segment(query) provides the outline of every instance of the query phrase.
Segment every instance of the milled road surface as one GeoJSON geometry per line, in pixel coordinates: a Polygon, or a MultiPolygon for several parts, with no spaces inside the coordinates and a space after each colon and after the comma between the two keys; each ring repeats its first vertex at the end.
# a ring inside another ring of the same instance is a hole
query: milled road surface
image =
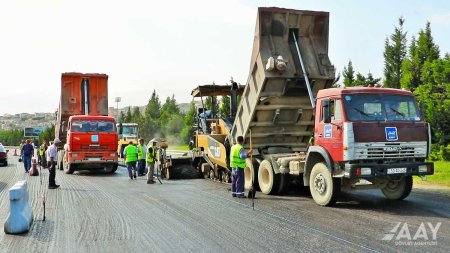
{"type": "Polygon", "coordinates": [[[9,209],[8,189],[19,180],[27,179],[34,219],[30,232],[20,235],[8,235],[0,232],[0,252],[398,252],[450,252],[450,192],[415,189],[407,200],[398,202],[385,200],[379,191],[368,191],[342,195],[335,208],[318,207],[308,194],[297,192],[282,196],[265,196],[258,192],[254,211],[251,207],[251,199],[233,199],[227,191],[228,185],[201,179],[166,181],[161,184],[147,185],[144,177],[131,181],[127,176],[126,169],[122,167],[113,175],[85,172],[69,176],[58,170],[56,181],[62,186],[56,190],[47,190],[48,170],[42,170],[41,177],[32,177],[24,173],[23,164],[17,162],[17,158],[10,155],[9,167],[0,167],[0,221],[1,231],[9,209]],[[398,222],[406,223],[412,238],[423,221],[429,240],[418,239],[410,241],[406,239],[395,240],[397,232],[391,241],[381,240],[398,222]],[[434,227],[438,222],[442,223],[437,233],[437,240],[432,240],[427,221],[434,227]],[[43,210],[41,203],[41,195],[47,196],[46,220],[42,222],[43,210]],[[432,245],[407,246],[407,243],[423,243],[432,245]]]}

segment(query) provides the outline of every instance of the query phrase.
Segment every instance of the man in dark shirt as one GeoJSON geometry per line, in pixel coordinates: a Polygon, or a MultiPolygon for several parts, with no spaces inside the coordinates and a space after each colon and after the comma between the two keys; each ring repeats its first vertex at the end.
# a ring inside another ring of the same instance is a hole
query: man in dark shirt
{"type": "Polygon", "coordinates": [[[34,153],[34,149],[31,143],[31,141],[32,140],[28,139],[26,140],[26,144],[22,146],[23,164],[24,162],[25,173],[29,173],[29,171],[31,167],[31,159],[34,153]]]}

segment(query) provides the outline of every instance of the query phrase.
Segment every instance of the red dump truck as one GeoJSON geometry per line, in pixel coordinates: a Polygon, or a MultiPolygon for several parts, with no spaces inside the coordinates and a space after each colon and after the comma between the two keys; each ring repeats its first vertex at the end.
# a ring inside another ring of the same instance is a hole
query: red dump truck
{"type": "Polygon", "coordinates": [[[430,151],[431,141],[429,124],[425,122],[412,93],[404,90],[370,87],[344,88],[332,88],[335,78],[335,69],[328,57],[328,13],[275,8],[259,8],[255,32],[254,45],[248,81],[242,92],[236,85],[220,87],[216,85],[199,86],[191,92],[194,97],[231,95],[231,117],[216,117],[214,110],[209,117],[203,108],[199,110],[198,123],[195,140],[198,152],[192,164],[207,178],[230,182],[229,149],[238,136],[245,136],[244,148],[254,150],[252,158],[246,158],[245,183],[246,188],[258,188],[265,194],[282,194],[293,181],[302,186],[309,186],[313,199],[317,204],[326,206],[334,204],[340,191],[371,189],[380,189],[388,199],[401,200],[409,195],[413,186],[412,176],[422,176],[434,174],[434,164],[426,161],[430,151]],[[236,102],[238,94],[242,94],[239,107],[236,102]]]}
{"type": "Polygon", "coordinates": [[[68,174],[72,174],[76,170],[83,170],[103,168],[106,172],[113,173],[117,170],[118,164],[117,146],[118,138],[115,119],[108,116],[108,75],[102,74],[63,73],[61,79],[61,94],[60,101],[55,128],[55,136],[61,140],[61,144],[58,153],[58,166],[68,174]]]}

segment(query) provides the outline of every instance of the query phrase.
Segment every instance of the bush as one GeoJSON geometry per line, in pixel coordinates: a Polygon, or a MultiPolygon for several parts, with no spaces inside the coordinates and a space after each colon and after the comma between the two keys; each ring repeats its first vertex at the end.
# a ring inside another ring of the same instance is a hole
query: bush
{"type": "Polygon", "coordinates": [[[450,161],[450,144],[446,146],[437,144],[432,144],[431,153],[429,159],[433,161],[440,161],[444,160],[446,161],[450,161]]]}

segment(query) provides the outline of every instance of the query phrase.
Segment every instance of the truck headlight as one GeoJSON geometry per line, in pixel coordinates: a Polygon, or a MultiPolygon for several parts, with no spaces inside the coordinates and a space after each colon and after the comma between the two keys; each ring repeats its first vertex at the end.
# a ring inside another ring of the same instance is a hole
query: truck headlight
{"type": "Polygon", "coordinates": [[[361,168],[361,175],[371,175],[371,168],[366,168],[368,167],[364,168],[361,168]]]}
{"type": "Polygon", "coordinates": [[[78,154],[74,153],[70,155],[73,157],[78,157],[78,154]]]}
{"type": "Polygon", "coordinates": [[[424,173],[428,171],[428,169],[426,165],[420,165],[418,169],[420,173],[424,173]]]}
{"type": "Polygon", "coordinates": [[[115,157],[117,155],[115,153],[111,153],[110,155],[111,157],[115,157]]]}

